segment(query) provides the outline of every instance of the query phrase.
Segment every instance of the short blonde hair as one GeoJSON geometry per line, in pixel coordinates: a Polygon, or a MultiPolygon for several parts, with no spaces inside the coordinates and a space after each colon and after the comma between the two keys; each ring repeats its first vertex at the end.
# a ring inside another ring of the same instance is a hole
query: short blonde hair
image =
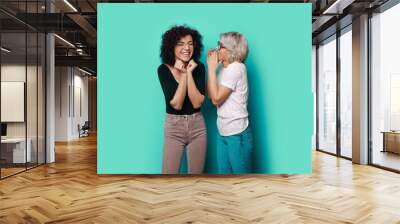
{"type": "Polygon", "coordinates": [[[242,62],[244,62],[247,57],[248,53],[248,44],[246,39],[241,33],[237,32],[225,32],[227,33],[222,33],[220,36],[220,42],[228,51],[228,62],[231,63],[235,61],[242,62]]]}

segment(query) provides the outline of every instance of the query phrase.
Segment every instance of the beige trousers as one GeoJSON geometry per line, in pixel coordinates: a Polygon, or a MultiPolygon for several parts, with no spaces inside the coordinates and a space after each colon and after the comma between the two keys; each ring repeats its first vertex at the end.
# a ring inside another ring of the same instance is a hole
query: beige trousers
{"type": "Polygon", "coordinates": [[[178,174],[181,163],[182,156],[184,151],[184,147],[186,146],[188,169],[188,174],[200,174],[203,172],[206,153],[207,137],[206,129],[204,119],[200,112],[190,115],[179,115],[167,114],[165,122],[164,131],[163,161],[163,166],[162,170],[163,174],[178,174]]]}

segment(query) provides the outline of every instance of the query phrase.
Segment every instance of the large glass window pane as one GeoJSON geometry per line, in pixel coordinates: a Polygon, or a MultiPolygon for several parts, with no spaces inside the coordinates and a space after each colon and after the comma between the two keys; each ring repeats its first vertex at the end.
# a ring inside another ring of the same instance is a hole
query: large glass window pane
{"type": "MultiPolygon", "coordinates": [[[[1,69],[1,88],[1,130],[2,138],[0,146],[0,178],[6,177],[45,162],[45,61],[46,57],[45,48],[45,35],[41,31],[31,27],[7,14],[0,12],[0,33],[1,55],[0,61],[1,69]]],[[[24,13],[45,13],[45,0],[38,1],[0,1],[0,7],[13,14],[17,17],[24,18],[24,13]]],[[[36,24],[40,21],[33,21],[39,17],[27,17],[29,24],[36,24]]]]}
{"type": "Polygon", "coordinates": [[[340,40],[340,112],[341,130],[340,134],[341,144],[340,151],[341,149],[341,155],[351,158],[352,156],[352,34],[351,29],[345,33],[341,35],[340,40]]]}
{"type": "Polygon", "coordinates": [[[372,97],[371,101],[372,105],[372,109],[371,113],[372,119],[371,131],[372,135],[372,163],[393,169],[400,170],[400,90],[400,65],[399,61],[400,55],[400,34],[398,31],[398,23],[400,20],[400,4],[384,12],[373,16],[372,21],[372,70],[371,85],[372,97]]]}
{"type": "Polygon", "coordinates": [[[25,170],[26,162],[29,162],[31,153],[29,145],[26,141],[26,120],[25,116],[26,108],[25,104],[26,84],[26,32],[13,32],[7,33],[3,32],[1,35],[1,46],[3,50],[1,50],[1,117],[2,132],[1,147],[1,169],[2,178],[16,173],[25,170]]]}
{"type": "Polygon", "coordinates": [[[318,148],[321,150],[336,154],[336,41],[336,37],[334,36],[327,41],[319,46],[318,51],[318,121],[318,148]]]}

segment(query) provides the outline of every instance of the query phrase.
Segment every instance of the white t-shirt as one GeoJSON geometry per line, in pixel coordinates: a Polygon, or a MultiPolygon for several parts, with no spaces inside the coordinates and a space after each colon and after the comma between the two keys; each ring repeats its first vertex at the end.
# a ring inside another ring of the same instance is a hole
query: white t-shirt
{"type": "Polygon", "coordinates": [[[217,126],[221,135],[224,136],[228,136],[238,134],[242,132],[247,128],[249,123],[248,118],[247,103],[248,105],[248,88],[247,73],[246,68],[244,64],[239,62],[233,62],[225,68],[221,68],[218,75],[218,84],[226,87],[232,90],[232,92],[222,105],[218,106],[217,109],[218,118],[217,119],[217,126]]]}

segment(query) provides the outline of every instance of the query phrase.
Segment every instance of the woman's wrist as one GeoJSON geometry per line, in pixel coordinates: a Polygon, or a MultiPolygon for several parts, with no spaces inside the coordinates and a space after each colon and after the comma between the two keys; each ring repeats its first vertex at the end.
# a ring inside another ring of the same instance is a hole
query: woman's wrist
{"type": "Polygon", "coordinates": [[[209,67],[210,69],[211,67],[212,71],[216,71],[217,68],[219,64],[217,63],[219,62],[214,62],[210,64],[209,67]]]}
{"type": "Polygon", "coordinates": [[[212,66],[209,66],[209,70],[208,74],[211,75],[215,74],[216,72],[216,67],[212,66]]]}
{"type": "Polygon", "coordinates": [[[187,72],[182,72],[181,75],[181,79],[186,80],[188,75],[187,72]]]}

